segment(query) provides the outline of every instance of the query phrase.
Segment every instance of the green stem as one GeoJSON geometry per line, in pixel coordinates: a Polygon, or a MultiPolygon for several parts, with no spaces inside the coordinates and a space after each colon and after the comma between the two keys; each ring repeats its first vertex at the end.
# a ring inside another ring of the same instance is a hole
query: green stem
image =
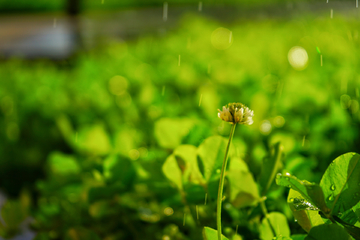
{"type": "Polygon", "coordinates": [[[218,240],[222,240],[221,221],[221,216],[222,198],[224,184],[225,174],[227,163],[227,159],[230,145],[235,131],[236,124],[235,122],[232,126],[230,133],[229,140],[227,145],[223,162],[221,172],[219,185],[217,201],[217,226],[218,236],[218,240]]]}

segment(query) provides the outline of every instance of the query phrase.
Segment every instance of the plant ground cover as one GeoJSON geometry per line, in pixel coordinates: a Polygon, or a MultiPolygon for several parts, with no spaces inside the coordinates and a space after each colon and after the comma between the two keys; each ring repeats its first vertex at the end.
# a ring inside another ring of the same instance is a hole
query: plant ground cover
{"type": "Polygon", "coordinates": [[[145,36],[133,42],[112,41],[108,46],[91,52],[79,54],[75,59],[59,64],[43,61],[29,62],[15,59],[0,63],[0,102],[1,110],[0,127],[0,186],[10,199],[3,207],[1,213],[0,234],[6,237],[16,234],[18,224],[31,215],[31,226],[39,239],[201,239],[204,225],[216,229],[216,198],[221,164],[230,127],[217,118],[217,109],[230,102],[243,102],[255,112],[254,124],[248,127],[239,127],[234,136],[224,195],[222,224],[224,235],[232,239],[272,239],[270,228],[258,203],[264,200],[271,222],[277,222],[275,231],[285,237],[305,233],[294,220],[287,198],[288,190],[268,182],[268,170],[263,159],[278,159],[277,171],[289,173],[307,181],[320,183],[322,176],[334,158],[348,152],[359,152],[359,53],[359,24],[356,19],[336,17],[330,20],[326,14],[283,20],[273,20],[224,24],[196,16],[186,16],[180,28],[162,37],[145,36]],[[299,62],[289,63],[289,50],[296,46],[301,47],[299,62]],[[304,65],[304,51],[309,58],[304,65]],[[267,199],[259,200],[265,194],[267,199]]]}

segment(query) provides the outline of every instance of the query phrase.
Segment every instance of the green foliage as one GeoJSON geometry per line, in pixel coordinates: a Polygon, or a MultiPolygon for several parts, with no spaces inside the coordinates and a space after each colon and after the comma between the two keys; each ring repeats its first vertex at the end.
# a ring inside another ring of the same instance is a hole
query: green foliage
{"type": "MultiPolygon", "coordinates": [[[[207,227],[205,227],[203,231],[203,234],[204,240],[218,240],[217,231],[211,228],[207,227]]],[[[222,239],[225,240],[229,240],[229,239],[222,235],[222,239]]]]}
{"type": "Polygon", "coordinates": [[[360,228],[355,225],[359,225],[360,221],[355,213],[359,200],[358,195],[360,183],[360,179],[359,175],[360,167],[359,163],[360,155],[356,153],[346,153],[335,159],[329,166],[322,177],[320,185],[314,184],[299,180],[295,177],[288,174],[284,176],[280,175],[277,176],[277,184],[291,188],[288,198],[289,205],[301,227],[310,234],[304,239],[352,239],[351,236],[355,239],[360,239],[360,228]],[[319,211],[328,219],[324,221],[319,215],[319,211]],[[328,225],[329,219],[332,223],[328,225]]]}
{"type": "MultiPolygon", "coordinates": [[[[255,111],[254,124],[248,127],[238,127],[230,151],[224,190],[222,225],[225,238],[249,240],[264,238],[293,239],[316,238],[326,231],[358,239],[360,223],[359,182],[358,154],[340,154],[357,150],[359,141],[359,52],[358,36],[359,22],[350,17],[328,19],[328,13],[318,15],[224,25],[232,31],[233,43],[227,50],[216,49],[211,42],[212,32],[225,24],[197,16],[188,16],[181,21],[179,29],[170,31],[161,37],[145,36],[133,41],[109,41],[106,47],[78,55],[77,59],[55,63],[40,61],[30,62],[17,59],[2,62],[0,69],[0,185],[11,200],[1,209],[0,234],[3,238],[17,235],[21,223],[29,216],[37,239],[174,239],[179,240],[202,239],[204,226],[214,228],[219,175],[230,127],[216,117],[217,109],[228,102],[241,101],[255,111]],[[298,71],[289,66],[287,55],[292,46],[302,46],[307,52],[309,60],[306,70],[298,71]],[[28,203],[24,214],[19,194],[23,188],[32,193],[34,202],[28,203]],[[278,172],[284,173],[277,181],[282,185],[291,187],[290,191],[273,183],[278,172]],[[320,57],[316,47],[322,51],[324,63],[320,66],[320,57]],[[178,55],[182,61],[178,67],[178,55]],[[331,160],[339,156],[331,165],[331,160]]],[[[206,238],[217,232],[205,227],[206,238]]]]}
{"type": "Polygon", "coordinates": [[[264,240],[270,240],[274,239],[274,237],[277,239],[291,239],[290,236],[290,230],[287,221],[286,217],[284,214],[277,212],[271,212],[267,217],[263,219],[259,229],[260,233],[260,238],[264,240]],[[276,235],[274,236],[271,227],[274,230],[276,235]]]}

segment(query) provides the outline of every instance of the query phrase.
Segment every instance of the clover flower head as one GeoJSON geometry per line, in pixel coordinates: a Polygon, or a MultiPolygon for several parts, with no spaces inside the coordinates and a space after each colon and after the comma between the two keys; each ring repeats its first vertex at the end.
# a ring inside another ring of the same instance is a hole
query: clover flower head
{"type": "Polygon", "coordinates": [[[222,107],[222,111],[218,109],[219,113],[218,112],[218,117],[224,121],[229,122],[233,124],[239,123],[240,124],[249,125],[253,124],[253,120],[252,117],[254,116],[254,112],[244,105],[245,104],[239,103],[230,103],[222,107]]]}

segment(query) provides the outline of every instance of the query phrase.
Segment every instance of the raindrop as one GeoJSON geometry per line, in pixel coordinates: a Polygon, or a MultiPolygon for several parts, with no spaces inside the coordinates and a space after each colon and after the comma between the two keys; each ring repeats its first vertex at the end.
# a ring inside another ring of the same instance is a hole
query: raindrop
{"type": "Polygon", "coordinates": [[[202,10],[202,2],[200,0],[198,7],[198,11],[201,12],[202,10]]]}
{"type": "Polygon", "coordinates": [[[167,21],[168,13],[168,3],[166,2],[164,2],[163,7],[163,20],[166,21],[167,21]]]}
{"type": "Polygon", "coordinates": [[[337,188],[336,187],[333,183],[330,187],[330,190],[333,191],[337,188]]]}
{"type": "Polygon", "coordinates": [[[295,219],[293,220],[296,222],[299,220],[295,219]]]}
{"type": "Polygon", "coordinates": [[[217,173],[219,174],[221,171],[220,169],[217,169],[216,172],[217,173]]]}
{"type": "Polygon", "coordinates": [[[285,177],[285,180],[288,181],[289,181],[289,177],[285,177]]]}
{"type": "Polygon", "coordinates": [[[353,157],[355,154],[356,153],[352,153],[353,157]]]}
{"type": "Polygon", "coordinates": [[[334,201],[334,197],[332,193],[328,198],[329,201],[334,201]]]}
{"type": "Polygon", "coordinates": [[[286,186],[289,188],[292,188],[291,185],[286,186]]]}
{"type": "Polygon", "coordinates": [[[320,62],[321,68],[323,65],[323,57],[324,56],[320,55],[320,62]]]}
{"type": "Polygon", "coordinates": [[[277,179],[280,179],[282,176],[281,172],[280,174],[279,172],[276,176],[277,179]]]}
{"type": "Polygon", "coordinates": [[[202,96],[202,95],[201,93],[199,103],[199,108],[201,106],[202,96]]]}
{"type": "Polygon", "coordinates": [[[199,220],[199,212],[198,205],[196,205],[196,208],[197,220],[199,220]]]}
{"type": "Polygon", "coordinates": [[[290,202],[294,202],[294,198],[290,198],[289,201],[290,202]]]}
{"type": "Polygon", "coordinates": [[[285,174],[286,176],[290,176],[292,175],[288,172],[286,172],[285,174]]]}

